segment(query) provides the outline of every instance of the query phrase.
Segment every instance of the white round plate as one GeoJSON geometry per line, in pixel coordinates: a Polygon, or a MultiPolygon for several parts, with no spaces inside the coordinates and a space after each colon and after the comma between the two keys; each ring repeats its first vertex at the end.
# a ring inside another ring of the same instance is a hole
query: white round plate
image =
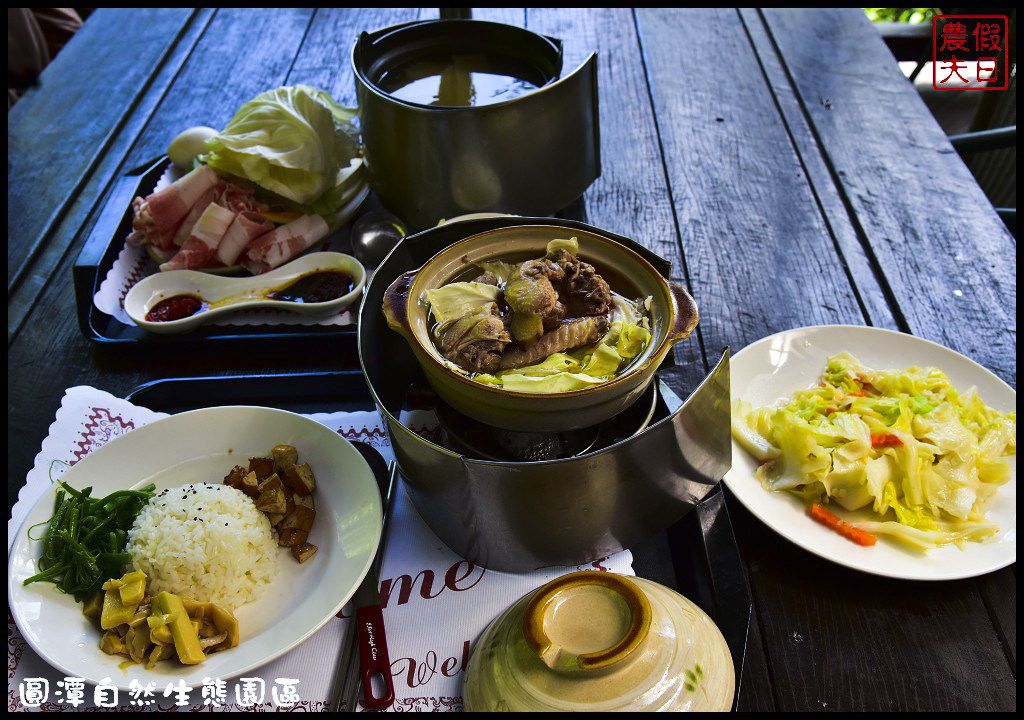
{"type": "MultiPolygon", "coordinates": [[[[944,372],[961,394],[974,385],[984,403],[1003,413],[1016,409],[1015,391],[986,369],[962,355],[940,345],[913,336],[884,329],[855,326],[817,326],[782,332],[750,344],[731,359],[732,399],[741,398],[756,407],[772,406],[819,382],[829,356],[846,350],[865,366],[879,370],[904,369],[913,366],[935,366],[944,372]]],[[[875,546],[861,547],[811,519],[801,501],[790,493],[765,491],[754,475],[758,463],[734,439],[731,468],[724,479],[728,488],[748,510],[779,534],[803,548],[830,561],[876,575],[915,580],[949,580],[983,575],[1016,562],[1016,466],[1013,458],[1013,478],[990,498],[986,514],[1001,528],[996,538],[986,543],[967,543],[963,550],[953,545],[918,552],[881,535],[875,546]]],[[[867,515],[837,511],[847,520],[867,519],[867,515]]]]}
{"type": "Polygon", "coordinates": [[[23,586],[23,580],[34,575],[42,543],[28,538],[28,528],[48,520],[53,510],[54,487],[43,495],[26,518],[8,557],[8,605],[25,640],[45,661],[68,675],[96,684],[109,677],[109,683],[127,691],[132,679],[162,687],[181,678],[190,687],[200,686],[204,678],[230,679],[257,668],[291,650],[328,622],[352,596],[369,568],[381,538],[383,516],[379,490],[372,472],[360,453],[336,432],[303,416],[280,410],[256,407],[217,407],[178,414],[149,423],[99,447],[69,469],[61,480],[75,488],[93,487],[93,497],[101,497],[113,491],[155,483],[158,490],[197,482],[220,483],[235,464],[246,465],[250,456],[267,456],[276,444],[295,445],[301,462],[309,462],[318,483],[314,495],[316,515],[309,541],[320,548],[310,560],[300,565],[285,547],[280,548],[279,573],[262,598],[235,610],[240,628],[240,645],[211,655],[202,664],[186,666],[173,661],[158,663],[152,671],[141,665],[120,666],[125,657],[105,654],[99,647],[100,633],[82,613],[82,606],[47,582],[23,586]]]}

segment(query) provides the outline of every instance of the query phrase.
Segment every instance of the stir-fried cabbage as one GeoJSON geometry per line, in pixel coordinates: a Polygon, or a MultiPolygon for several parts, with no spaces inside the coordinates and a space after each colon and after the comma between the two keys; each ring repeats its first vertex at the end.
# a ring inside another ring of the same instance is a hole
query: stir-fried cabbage
{"type": "Polygon", "coordinates": [[[328,217],[349,200],[352,183],[346,182],[360,167],[358,130],[352,122],[357,110],[338,105],[327,92],[303,85],[296,85],[263,92],[240,107],[226,128],[206,143],[209,150],[201,159],[215,170],[245,179],[317,213],[328,217]]]}
{"type": "Polygon", "coordinates": [[[736,440],[761,463],[755,474],[766,489],[792,491],[809,503],[834,501],[849,511],[870,507],[878,520],[858,523],[858,527],[920,547],[987,540],[998,532],[998,527],[984,518],[985,503],[999,487],[1011,478],[1016,429],[1015,411],[1004,415],[984,405],[973,388],[961,397],[940,369],[912,367],[905,371],[874,371],[860,365],[850,354],[842,353],[830,358],[819,386],[798,392],[786,407],[756,409],[742,400],[735,400],[731,426],[736,440]]]}

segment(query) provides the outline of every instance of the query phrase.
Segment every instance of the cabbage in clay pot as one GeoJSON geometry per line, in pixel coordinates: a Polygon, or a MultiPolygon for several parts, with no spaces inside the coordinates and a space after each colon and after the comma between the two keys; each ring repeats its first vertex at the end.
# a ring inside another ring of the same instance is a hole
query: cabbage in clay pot
{"type": "Polygon", "coordinates": [[[451,368],[481,383],[521,392],[556,393],[582,389],[610,381],[649,345],[651,336],[646,300],[631,301],[613,292],[592,266],[579,260],[577,239],[555,239],[548,244],[545,257],[516,264],[493,260],[479,265],[480,273],[473,281],[451,283],[425,293],[433,321],[432,338],[451,368]]]}

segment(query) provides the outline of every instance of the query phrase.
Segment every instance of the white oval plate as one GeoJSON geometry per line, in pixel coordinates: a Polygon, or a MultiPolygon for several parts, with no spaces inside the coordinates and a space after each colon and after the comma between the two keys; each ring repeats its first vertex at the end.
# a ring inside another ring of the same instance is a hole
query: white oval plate
{"type": "Polygon", "coordinates": [[[231,679],[267,663],[295,647],[328,622],[353,595],[370,566],[382,534],[382,509],[378,487],[371,470],[358,451],[339,434],[312,420],[286,411],[256,407],[217,407],[178,414],[149,423],[98,448],[68,470],[61,480],[75,488],[92,487],[95,498],[120,489],[155,483],[159,489],[200,482],[219,483],[235,464],[246,465],[250,456],[268,455],[273,446],[283,443],[295,445],[301,462],[309,462],[318,483],[315,493],[316,517],[309,541],[320,548],[305,564],[296,563],[288,548],[280,548],[279,573],[262,598],[235,610],[240,626],[240,644],[234,648],[209,655],[203,663],[191,666],[162,661],[151,671],[140,665],[119,666],[126,658],[104,654],[99,647],[100,632],[82,614],[81,605],[46,582],[23,586],[23,580],[35,574],[42,543],[28,539],[28,529],[51,518],[55,488],[45,492],[26,518],[8,557],[8,605],[25,640],[46,662],[69,675],[97,685],[104,679],[126,691],[133,679],[163,687],[182,678],[189,687],[199,686],[205,678],[231,679]]]}
{"type": "MultiPolygon", "coordinates": [[[[816,326],[782,332],[748,345],[731,359],[732,397],[745,399],[756,407],[771,406],[818,382],[828,357],[846,350],[865,366],[879,370],[902,369],[914,366],[935,366],[945,373],[960,393],[975,385],[983,402],[1004,413],[1016,409],[1016,392],[989,371],[959,353],[926,340],[890,330],[857,326],[816,326]]],[[[983,575],[1016,562],[1016,489],[1015,460],[1012,481],[999,488],[987,505],[987,516],[1001,527],[998,535],[988,543],[967,543],[964,550],[952,545],[918,552],[881,536],[875,546],[861,547],[810,519],[801,501],[790,493],[765,491],[754,475],[757,463],[734,439],[731,468],[724,479],[730,491],[750,511],[780,535],[811,552],[833,562],[876,575],[915,580],[949,580],[983,575]]],[[[854,521],[859,517],[857,513],[842,513],[843,517],[854,521]]]]}
{"type": "Polygon", "coordinates": [[[177,270],[158,273],[145,278],[132,287],[124,299],[124,309],[133,322],[150,332],[164,334],[188,332],[227,313],[243,310],[272,309],[313,316],[322,316],[334,314],[353,304],[361,295],[366,278],[365,270],[358,260],[346,254],[333,252],[319,252],[303,256],[264,274],[246,277],[228,277],[195,270],[177,270]],[[265,293],[285,286],[304,275],[316,271],[341,270],[353,278],[353,290],[337,299],[315,303],[301,303],[272,300],[265,297],[265,293]],[[157,322],[147,321],[146,316],[153,307],[163,300],[182,293],[197,296],[209,304],[208,308],[191,316],[171,321],[157,322]]]}

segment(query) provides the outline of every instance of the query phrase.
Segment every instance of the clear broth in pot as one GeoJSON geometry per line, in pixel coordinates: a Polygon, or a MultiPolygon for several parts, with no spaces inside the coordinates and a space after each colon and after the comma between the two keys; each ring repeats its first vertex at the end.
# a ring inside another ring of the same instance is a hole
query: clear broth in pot
{"type": "Polygon", "coordinates": [[[379,87],[396,99],[428,106],[459,107],[491,105],[520,97],[545,84],[537,71],[530,72],[505,64],[485,55],[459,54],[417,59],[388,72],[380,79],[379,87]]]}

